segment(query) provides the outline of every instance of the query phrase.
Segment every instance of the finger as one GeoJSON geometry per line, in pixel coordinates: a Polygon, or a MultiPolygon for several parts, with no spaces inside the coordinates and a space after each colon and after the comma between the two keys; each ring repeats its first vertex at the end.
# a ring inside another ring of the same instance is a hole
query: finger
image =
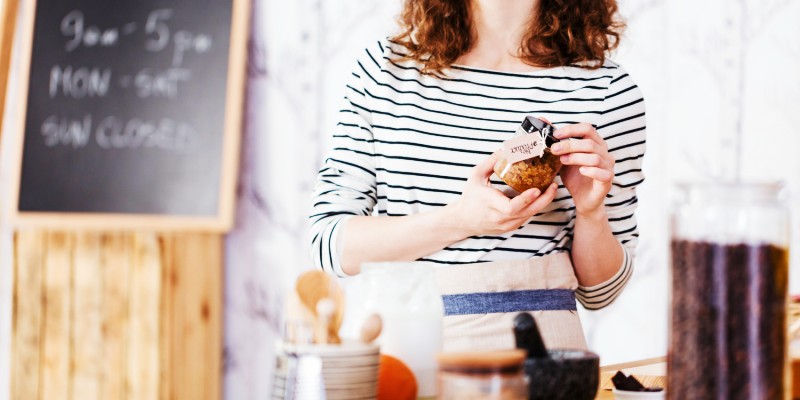
{"type": "Polygon", "coordinates": [[[551,146],[551,150],[553,154],[558,155],[573,153],[600,153],[602,150],[596,142],[588,139],[577,139],[573,140],[566,140],[556,143],[551,146]]]}
{"type": "Polygon", "coordinates": [[[497,150],[491,155],[485,159],[474,167],[468,180],[468,182],[475,183],[484,184],[484,185],[488,184],[489,178],[494,171],[494,167],[498,160],[500,155],[500,150],[497,150]]]}
{"type": "Polygon", "coordinates": [[[503,214],[507,214],[511,208],[510,205],[510,199],[501,191],[491,186],[488,185],[484,186],[480,186],[471,191],[470,195],[476,203],[503,214]]]}
{"type": "Polygon", "coordinates": [[[582,167],[578,169],[582,175],[595,180],[603,182],[609,183],[613,181],[614,175],[613,171],[606,169],[594,167],[582,167]]]}
{"type": "Polygon", "coordinates": [[[520,212],[522,213],[520,214],[532,216],[538,213],[553,201],[555,197],[557,191],[558,185],[554,182],[548,187],[546,191],[542,194],[533,202],[520,212]]]}
{"type": "Polygon", "coordinates": [[[603,157],[597,154],[593,153],[571,153],[573,154],[564,155],[560,156],[560,160],[563,165],[571,165],[591,167],[602,167],[607,165],[603,157]]]}
{"type": "Polygon", "coordinates": [[[538,198],[541,193],[539,189],[535,188],[531,188],[522,193],[514,198],[510,200],[510,206],[509,215],[515,215],[517,214],[538,198]]]}
{"type": "Polygon", "coordinates": [[[501,229],[505,232],[510,232],[519,229],[530,220],[531,216],[524,216],[511,219],[503,223],[501,229]]]}
{"type": "Polygon", "coordinates": [[[558,129],[554,132],[554,136],[559,139],[574,138],[583,138],[592,140],[599,144],[604,143],[602,139],[597,132],[593,125],[586,123],[580,123],[578,124],[571,124],[558,129]]]}
{"type": "Polygon", "coordinates": [[[552,125],[552,122],[546,118],[542,117],[535,117],[537,118],[551,125],[552,125]]]}
{"type": "Polygon", "coordinates": [[[482,200],[488,207],[504,215],[508,215],[511,210],[511,200],[504,194],[500,191],[492,187],[487,187],[487,191],[482,200]]]}

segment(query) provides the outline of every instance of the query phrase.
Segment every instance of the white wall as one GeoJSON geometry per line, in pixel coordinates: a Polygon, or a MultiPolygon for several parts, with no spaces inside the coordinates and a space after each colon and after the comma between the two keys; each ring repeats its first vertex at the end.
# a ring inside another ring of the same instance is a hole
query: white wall
{"type": "MultiPolygon", "coordinates": [[[[800,26],[795,22],[800,15],[799,1],[649,0],[621,1],[621,8],[629,23],[626,38],[615,59],[624,65],[644,91],[648,114],[648,150],[645,160],[646,183],[642,186],[639,216],[642,238],[639,248],[634,281],[614,306],[586,318],[591,343],[607,363],[663,353],[666,329],[668,271],[667,266],[667,215],[674,196],[672,183],[684,181],[710,181],[720,179],[768,180],[774,179],[786,181],[791,193],[800,194],[800,159],[794,155],[800,141],[798,124],[800,105],[800,46],[796,40],[800,35],[800,26]]],[[[790,293],[800,292],[799,255],[796,251],[792,260],[790,293]]],[[[800,219],[795,211],[793,248],[800,248],[800,219]]],[[[795,194],[790,202],[795,210],[800,210],[798,198],[795,194]]]]}

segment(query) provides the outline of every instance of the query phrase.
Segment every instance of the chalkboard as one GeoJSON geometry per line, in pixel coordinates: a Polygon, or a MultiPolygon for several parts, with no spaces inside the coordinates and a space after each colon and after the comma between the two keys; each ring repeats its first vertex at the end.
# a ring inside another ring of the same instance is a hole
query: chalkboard
{"type": "Polygon", "coordinates": [[[27,3],[24,58],[28,65],[22,98],[27,110],[18,127],[22,135],[15,207],[17,223],[76,226],[161,227],[227,229],[231,223],[241,121],[247,22],[247,0],[41,0],[27,3]]]}

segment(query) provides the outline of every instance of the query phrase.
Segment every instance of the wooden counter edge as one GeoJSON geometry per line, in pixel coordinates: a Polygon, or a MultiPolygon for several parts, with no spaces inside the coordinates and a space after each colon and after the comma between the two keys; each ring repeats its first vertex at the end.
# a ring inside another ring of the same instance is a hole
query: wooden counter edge
{"type": "Polygon", "coordinates": [[[601,372],[612,372],[618,370],[627,369],[645,366],[662,363],[666,363],[666,356],[657,357],[615,364],[612,364],[600,367],[601,372]]]}

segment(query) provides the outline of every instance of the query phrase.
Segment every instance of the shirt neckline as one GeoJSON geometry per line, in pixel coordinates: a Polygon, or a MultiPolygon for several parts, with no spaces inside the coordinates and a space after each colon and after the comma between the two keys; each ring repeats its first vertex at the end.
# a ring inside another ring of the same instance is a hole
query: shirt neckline
{"type": "Polygon", "coordinates": [[[519,72],[515,72],[468,66],[460,64],[451,64],[450,69],[454,70],[470,72],[493,75],[519,77],[530,77],[544,75],[553,75],[554,71],[560,73],[564,71],[565,67],[561,66],[548,68],[544,68],[530,71],[519,72]]]}

